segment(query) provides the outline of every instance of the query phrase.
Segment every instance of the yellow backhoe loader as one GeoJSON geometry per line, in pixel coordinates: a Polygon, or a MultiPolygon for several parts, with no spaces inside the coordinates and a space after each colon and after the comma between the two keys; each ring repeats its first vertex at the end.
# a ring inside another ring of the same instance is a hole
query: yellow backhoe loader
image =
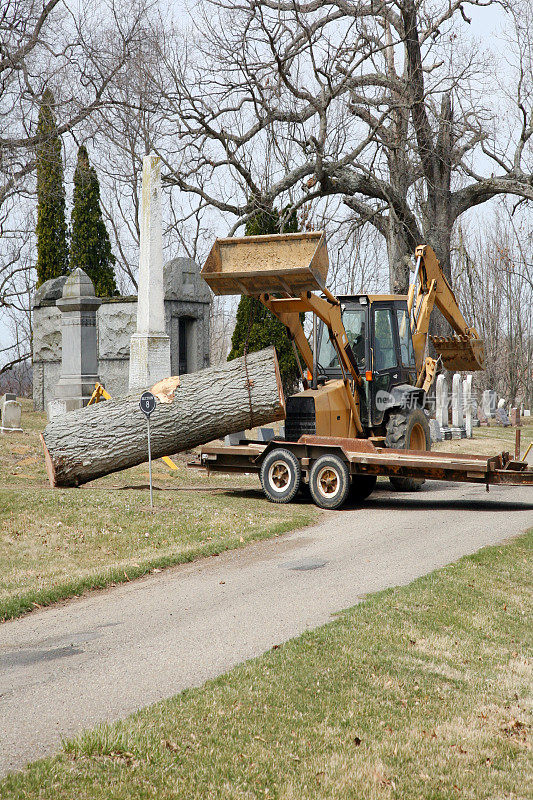
{"type": "Polygon", "coordinates": [[[477,331],[468,325],[460,312],[453,292],[431,247],[424,244],[415,250],[416,271],[408,295],[363,295],[335,297],[325,286],[329,264],[324,232],[314,232],[224,239],[217,239],[202,269],[202,275],[215,294],[244,294],[258,298],[286,327],[300,367],[304,390],[287,398],[284,442],[271,443],[254,455],[249,449],[242,453],[218,452],[211,445],[202,450],[203,463],[211,468],[239,468],[243,456],[248,467],[252,462],[259,470],[264,492],[274,502],[287,502],[294,497],[303,480],[308,483],[313,498],[321,507],[336,508],[343,504],[350,488],[360,498],[369,495],[375,484],[377,474],[388,474],[397,489],[417,489],[424,481],[423,463],[409,467],[403,460],[383,472],[368,470],[359,457],[351,468],[348,453],[379,453],[391,448],[387,455],[407,450],[420,457],[430,449],[429,425],[425,410],[427,394],[435,378],[439,359],[448,370],[483,370],[485,349],[477,331]],[[436,306],[455,331],[454,337],[433,337],[436,360],[428,354],[429,319],[436,306]],[[300,319],[301,312],[312,312],[313,333],[310,346],[300,319]]]}

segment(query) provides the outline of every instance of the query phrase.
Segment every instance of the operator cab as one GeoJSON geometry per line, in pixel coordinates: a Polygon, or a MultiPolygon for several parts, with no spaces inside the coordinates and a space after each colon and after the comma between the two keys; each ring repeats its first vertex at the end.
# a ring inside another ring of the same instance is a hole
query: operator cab
{"type": "MultiPolygon", "coordinates": [[[[363,382],[361,395],[361,420],[364,426],[371,427],[381,424],[386,408],[386,397],[393,387],[402,384],[415,385],[417,375],[407,304],[407,295],[359,295],[354,296],[340,296],[343,324],[363,382]]],[[[318,382],[341,378],[342,372],[336,351],[327,334],[324,324],[320,322],[318,326],[318,382]]]]}

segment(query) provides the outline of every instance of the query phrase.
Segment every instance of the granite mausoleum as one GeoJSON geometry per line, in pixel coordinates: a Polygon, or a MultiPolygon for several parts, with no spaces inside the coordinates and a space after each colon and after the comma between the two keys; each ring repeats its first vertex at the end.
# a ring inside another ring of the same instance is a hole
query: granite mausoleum
{"type": "MultiPolygon", "coordinates": [[[[209,319],[211,298],[209,289],[200,277],[198,265],[190,258],[175,258],[164,265],[164,300],[166,332],[170,338],[171,374],[176,375],[199,370],[209,365],[209,319]]],[[[57,397],[57,389],[61,376],[62,342],[61,338],[62,314],[56,302],[61,300],[67,275],[44,283],[35,294],[33,308],[33,397],[36,410],[46,410],[48,402],[57,397]]],[[[96,313],[97,375],[112,397],[128,394],[129,373],[130,339],[137,329],[137,296],[102,298],[96,313]]]]}

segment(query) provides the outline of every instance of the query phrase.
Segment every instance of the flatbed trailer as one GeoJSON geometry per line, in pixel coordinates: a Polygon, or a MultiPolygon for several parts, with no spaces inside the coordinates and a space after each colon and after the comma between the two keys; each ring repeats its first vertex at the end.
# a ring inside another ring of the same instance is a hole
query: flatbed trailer
{"type": "Polygon", "coordinates": [[[317,466],[323,463],[323,474],[335,480],[335,464],[338,472],[337,479],[342,483],[342,471],[353,486],[366,485],[372,488],[377,476],[474,483],[485,485],[508,485],[533,486],[533,467],[525,462],[513,459],[507,451],[488,457],[484,455],[397,449],[376,446],[370,439],[352,439],[303,435],[295,443],[278,438],[267,443],[255,441],[244,441],[235,446],[211,443],[202,447],[199,465],[211,472],[240,473],[259,473],[267,497],[276,502],[289,502],[296,494],[301,483],[315,485],[310,487],[313,498],[318,505],[328,508],[339,508],[349,492],[340,492],[345,495],[341,502],[332,489],[328,503],[328,491],[321,492],[317,466]],[[287,473],[286,478],[290,483],[291,460],[295,467],[298,487],[288,492],[279,491],[279,496],[272,496],[264,485],[269,478],[265,471],[265,463],[271,471],[276,465],[281,476],[285,465],[287,473]],[[282,453],[288,453],[293,457],[289,459],[282,453]]]}

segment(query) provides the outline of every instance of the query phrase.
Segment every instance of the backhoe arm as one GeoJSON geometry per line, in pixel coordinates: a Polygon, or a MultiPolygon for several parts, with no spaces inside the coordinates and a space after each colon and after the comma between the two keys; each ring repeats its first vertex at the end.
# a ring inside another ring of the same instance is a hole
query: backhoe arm
{"type": "Polygon", "coordinates": [[[348,340],[342,319],[342,315],[340,301],[325,288],[325,299],[317,296],[310,292],[301,293],[299,298],[273,298],[268,294],[263,294],[258,298],[288,329],[300,352],[309,371],[313,373],[313,354],[306,337],[299,316],[300,312],[313,312],[326,325],[331,340],[336,347],[343,370],[346,374],[351,376],[358,386],[361,382],[357,363],[348,340]]]}
{"type": "Polygon", "coordinates": [[[419,374],[419,383],[427,389],[431,385],[433,374],[427,387],[425,376],[431,365],[427,364],[426,349],[430,318],[435,304],[457,335],[450,338],[444,337],[431,337],[436,351],[441,358],[445,367],[452,370],[476,371],[484,368],[484,350],[483,343],[476,330],[468,325],[461,312],[452,289],[449,284],[433,249],[428,245],[421,245],[416,248],[415,254],[417,261],[414,283],[410,287],[408,298],[408,309],[412,320],[411,327],[417,370],[419,374]]]}

